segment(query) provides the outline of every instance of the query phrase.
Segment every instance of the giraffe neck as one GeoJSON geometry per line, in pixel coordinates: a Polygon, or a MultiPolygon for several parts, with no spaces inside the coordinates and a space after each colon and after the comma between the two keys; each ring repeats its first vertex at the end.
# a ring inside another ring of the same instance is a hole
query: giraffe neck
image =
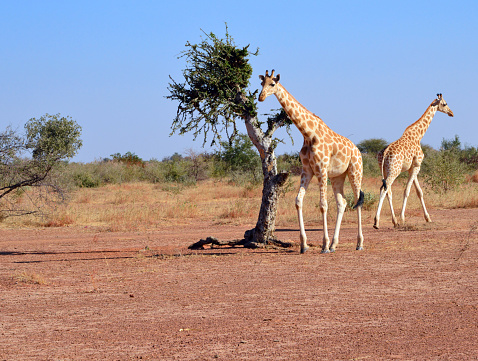
{"type": "Polygon", "coordinates": [[[321,128],[326,125],[319,117],[312,113],[299,102],[279,83],[277,83],[278,89],[275,94],[279,102],[289,117],[305,138],[310,138],[317,134],[314,130],[321,128]]]}
{"type": "Polygon", "coordinates": [[[416,141],[419,143],[425,134],[437,110],[437,105],[430,105],[422,116],[415,122],[408,127],[406,129],[403,135],[416,141]]]}

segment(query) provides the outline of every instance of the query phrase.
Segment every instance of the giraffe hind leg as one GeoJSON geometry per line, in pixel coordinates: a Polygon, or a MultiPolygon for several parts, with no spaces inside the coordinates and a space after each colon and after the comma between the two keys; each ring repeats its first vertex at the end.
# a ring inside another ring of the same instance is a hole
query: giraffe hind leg
{"type": "Polygon", "coordinates": [[[431,222],[431,219],[429,214],[427,211],[424,200],[423,196],[423,192],[419,184],[417,177],[415,177],[414,182],[414,183],[416,190],[417,195],[419,198],[422,205],[423,211],[424,211],[424,215],[426,222],[431,222]]]}
{"type": "Polygon", "coordinates": [[[331,183],[335,197],[337,208],[337,214],[335,230],[329,250],[330,252],[334,252],[339,241],[339,237],[341,224],[345,210],[346,206],[346,202],[344,192],[345,173],[338,177],[331,179],[331,183]]]}
{"type": "Polygon", "coordinates": [[[362,225],[361,212],[364,201],[364,193],[361,189],[362,179],[362,169],[358,172],[354,173],[350,171],[348,175],[356,203],[353,208],[357,211],[358,230],[357,237],[357,243],[356,250],[363,250],[363,242],[364,240],[362,230],[362,225]]]}
{"type": "Polygon", "coordinates": [[[307,243],[307,239],[304,225],[302,207],[303,209],[303,199],[309,184],[312,177],[311,173],[307,172],[304,169],[301,175],[301,182],[300,186],[299,191],[296,198],[296,206],[298,217],[300,232],[300,253],[302,254],[306,252],[308,248],[307,243]]]}

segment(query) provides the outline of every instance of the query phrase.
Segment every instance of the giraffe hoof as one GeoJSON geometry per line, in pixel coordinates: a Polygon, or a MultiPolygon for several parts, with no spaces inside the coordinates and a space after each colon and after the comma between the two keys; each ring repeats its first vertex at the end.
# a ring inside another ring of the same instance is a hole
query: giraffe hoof
{"type": "Polygon", "coordinates": [[[379,229],[379,227],[378,226],[374,224],[373,227],[375,229],[379,229]]]}
{"type": "Polygon", "coordinates": [[[321,251],[321,254],[325,254],[330,253],[330,250],[324,249],[321,251]]]}
{"type": "Polygon", "coordinates": [[[307,253],[305,252],[310,248],[307,246],[303,247],[301,247],[300,251],[300,255],[301,254],[307,253]]]}
{"type": "Polygon", "coordinates": [[[355,248],[357,249],[355,250],[359,251],[363,250],[363,247],[359,246],[355,248]]]}

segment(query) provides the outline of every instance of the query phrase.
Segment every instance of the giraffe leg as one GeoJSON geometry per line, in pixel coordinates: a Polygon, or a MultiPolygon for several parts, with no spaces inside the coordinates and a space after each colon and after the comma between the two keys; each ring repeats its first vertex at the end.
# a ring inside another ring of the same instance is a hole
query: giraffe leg
{"type": "Polygon", "coordinates": [[[382,205],[383,207],[383,202],[385,198],[387,192],[388,191],[381,187],[380,194],[379,202],[375,218],[374,219],[374,223],[373,227],[376,229],[379,229],[380,216],[382,205]]]}
{"type": "Polygon", "coordinates": [[[329,241],[327,222],[327,212],[328,208],[327,199],[327,173],[323,172],[318,176],[319,180],[320,198],[319,206],[323,221],[323,240],[322,253],[330,253],[329,247],[330,239],[329,241]]]}
{"type": "Polygon", "coordinates": [[[399,223],[397,221],[394,210],[393,205],[393,199],[391,187],[387,190],[387,197],[389,204],[392,217],[392,222],[395,228],[398,227],[399,227],[399,223]]]}
{"type": "Polygon", "coordinates": [[[419,198],[422,205],[423,211],[424,211],[424,215],[426,222],[431,222],[431,220],[430,216],[427,211],[424,200],[423,196],[423,192],[419,184],[417,177],[415,177],[414,182],[414,183],[416,190],[417,195],[419,198]]]}
{"type": "Polygon", "coordinates": [[[374,221],[374,228],[379,230],[379,225],[381,209],[385,198],[386,196],[391,210],[392,217],[392,221],[395,227],[397,227],[398,223],[395,216],[393,208],[393,202],[392,191],[391,186],[396,177],[397,176],[390,176],[385,179],[384,185],[387,187],[381,188],[379,202],[376,215],[374,221]]]}
{"type": "MultiPolygon", "coordinates": [[[[363,193],[361,190],[362,177],[362,173],[358,172],[356,176],[349,172],[349,179],[355,199],[355,204],[357,205],[359,200],[362,195],[363,198],[363,193]]],[[[358,228],[357,243],[356,250],[363,250],[363,242],[364,240],[362,230],[362,225],[361,214],[362,206],[356,206],[357,214],[358,228]]]]}
{"type": "Polygon", "coordinates": [[[296,198],[296,207],[298,214],[298,218],[300,230],[300,253],[305,253],[308,248],[307,243],[307,239],[304,225],[302,207],[303,209],[303,199],[309,184],[312,177],[312,174],[303,170],[301,176],[301,182],[298,194],[296,198]]]}
{"type": "Polygon", "coordinates": [[[400,216],[400,223],[403,225],[405,222],[405,214],[406,206],[412,184],[417,175],[420,168],[415,167],[409,169],[409,178],[408,180],[404,191],[402,208],[400,216]]]}
{"type": "Polygon", "coordinates": [[[334,193],[337,206],[337,216],[335,229],[333,237],[332,242],[329,248],[330,252],[334,252],[339,241],[339,236],[342,219],[345,211],[346,206],[346,202],[344,192],[344,185],[346,173],[338,177],[331,179],[331,182],[334,193]]]}

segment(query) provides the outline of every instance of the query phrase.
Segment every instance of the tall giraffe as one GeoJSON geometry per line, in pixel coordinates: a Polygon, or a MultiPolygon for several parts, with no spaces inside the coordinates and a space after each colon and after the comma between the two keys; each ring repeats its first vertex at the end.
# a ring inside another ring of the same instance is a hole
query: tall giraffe
{"type": "Polygon", "coordinates": [[[436,112],[440,111],[453,117],[453,113],[442,96],[442,94],[437,94],[437,98],[429,106],[423,115],[415,122],[406,128],[402,136],[388,146],[378,154],[378,161],[382,171],[382,181],[383,185],[380,189],[380,197],[377,211],[374,222],[374,228],[378,229],[381,209],[385,196],[387,196],[391,211],[392,217],[392,221],[395,227],[400,226],[395,216],[392,201],[392,194],[391,185],[399,174],[404,171],[408,171],[409,175],[408,181],[404,192],[403,203],[400,218],[402,225],[405,221],[405,210],[412,183],[414,184],[424,212],[424,217],[427,222],[432,222],[426,209],[423,197],[423,192],[420,186],[417,178],[424,156],[423,152],[420,145],[421,140],[428,128],[436,112]]]}
{"type": "Polygon", "coordinates": [[[363,250],[363,240],[361,220],[361,206],[363,202],[364,195],[361,190],[362,174],[362,159],[360,151],[350,140],[334,132],[317,116],[309,111],[302,105],[279,83],[280,75],[274,76],[274,71],[269,75],[267,70],[264,76],[260,75],[262,88],[258,101],[264,101],[269,95],[274,94],[289,117],[297,127],[304,137],[304,143],[300,153],[300,157],[302,164],[301,182],[296,201],[300,231],[301,253],[305,252],[308,248],[302,212],[303,199],[309,184],[313,176],[317,176],[320,189],[320,201],[319,205],[323,220],[323,240],[322,253],[334,252],[338,242],[341,223],[346,206],[346,202],[344,194],[344,183],[347,175],[351,184],[356,203],[354,207],[357,211],[358,223],[357,250],[363,250]],[[337,219],[333,239],[330,245],[327,226],[327,178],[330,179],[337,205],[337,219]]]}

